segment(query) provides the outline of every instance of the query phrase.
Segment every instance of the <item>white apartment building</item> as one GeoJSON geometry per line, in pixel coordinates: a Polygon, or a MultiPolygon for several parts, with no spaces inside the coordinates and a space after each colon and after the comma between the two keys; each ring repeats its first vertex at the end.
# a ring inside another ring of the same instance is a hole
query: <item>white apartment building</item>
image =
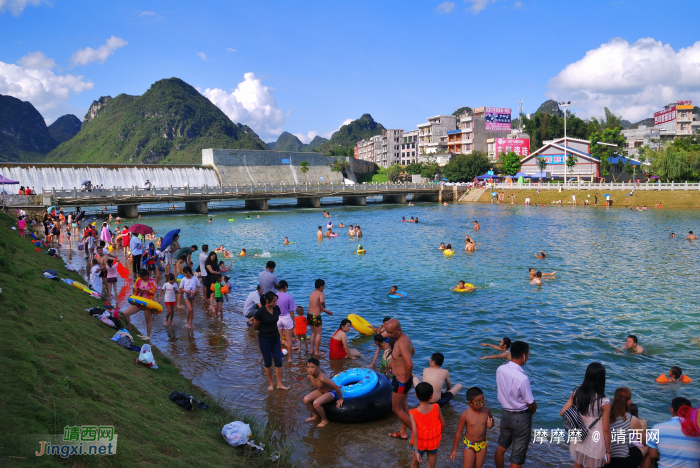
{"type": "Polygon", "coordinates": [[[653,128],[642,125],[635,129],[625,129],[620,132],[626,138],[625,149],[630,157],[637,158],[639,154],[639,148],[647,146],[652,149],[657,149],[678,136],[688,136],[700,131],[700,124],[699,117],[693,113],[692,101],[678,101],[676,105],[668,106],[654,114],[655,124],[653,128]]]}
{"type": "Polygon", "coordinates": [[[452,115],[437,115],[439,116],[429,117],[427,123],[418,125],[418,150],[417,157],[421,160],[427,160],[427,155],[447,151],[447,146],[443,140],[442,143],[440,137],[445,135],[449,131],[456,129],[456,117],[452,115]]]}
{"type": "MultiPolygon", "coordinates": [[[[457,130],[447,132],[446,144],[448,151],[457,154],[470,154],[475,151],[488,152],[489,148],[488,145],[489,141],[498,138],[511,138],[512,130],[486,130],[486,110],[491,108],[481,107],[473,109],[473,115],[466,112],[460,114],[458,126],[457,130]]],[[[525,136],[519,136],[515,138],[530,138],[523,134],[525,136]]],[[[489,153],[490,158],[493,156],[489,153]]]]}
{"type": "Polygon", "coordinates": [[[401,160],[400,164],[405,166],[413,163],[417,162],[419,130],[415,129],[417,130],[412,130],[403,134],[403,140],[401,146],[401,160]]]}
{"type": "Polygon", "coordinates": [[[371,162],[375,162],[375,153],[374,149],[375,145],[369,138],[365,140],[361,140],[356,143],[357,160],[358,159],[371,162]]]}

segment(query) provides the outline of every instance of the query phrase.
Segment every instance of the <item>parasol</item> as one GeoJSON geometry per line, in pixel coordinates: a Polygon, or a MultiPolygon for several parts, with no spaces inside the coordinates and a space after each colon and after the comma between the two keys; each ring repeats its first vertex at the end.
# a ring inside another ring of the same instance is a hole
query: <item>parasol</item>
{"type": "Polygon", "coordinates": [[[181,229],[174,229],[176,230],[169,231],[163,238],[160,245],[160,250],[163,251],[171,244],[175,236],[179,234],[180,230],[181,229]]]}
{"type": "Polygon", "coordinates": [[[129,229],[129,231],[133,233],[138,234],[144,235],[153,233],[153,232],[152,228],[142,224],[133,224],[129,229]]]}

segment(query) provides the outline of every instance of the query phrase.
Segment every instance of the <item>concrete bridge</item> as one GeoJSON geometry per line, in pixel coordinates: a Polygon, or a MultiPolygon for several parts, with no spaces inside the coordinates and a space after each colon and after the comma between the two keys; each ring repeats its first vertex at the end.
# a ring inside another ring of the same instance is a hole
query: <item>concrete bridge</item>
{"type": "Polygon", "coordinates": [[[384,203],[406,203],[407,195],[411,194],[414,202],[428,201],[433,202],[456,200],[454,187],[443,188],[439,185],[425,185],[408,183],[400,184],[385,183],[381,184],[326,185],[316,184],[295,184],[289,185],[257,184],[227,186],[171,187],[146,189],[138,187],[85,191],[79,189],[65,190],[44,190],[41,195],[42,206],[117,206],[119,216],[126,218],[137,218],[139,205],[158,203],[169,204],[184,203],[186,212],[201,214],[208,214],[208,203],[212,201],[243,200],[247,209],[258,210],[267,210],[269,199],[287,199],[296,198],[299,207],[321,208],[321,198],[330,197],[342,197],[343,203],[348,205],[365,206],[367,197],[381,196],[384,203]]]}

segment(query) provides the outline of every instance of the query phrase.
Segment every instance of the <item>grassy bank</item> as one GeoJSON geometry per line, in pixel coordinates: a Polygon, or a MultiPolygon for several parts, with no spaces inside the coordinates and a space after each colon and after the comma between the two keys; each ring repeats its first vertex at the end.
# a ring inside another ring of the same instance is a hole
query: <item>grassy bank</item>
{"type": "MultiPolygon", "coordinates": [[[[610,194],[613,202],[613,207],[629,208],[639,206],[646,206],[651,209],[661,202],[662,208],[700,208],[700,191],[684,191],[680,190],[674,191],[636,191],[633,196],[625,196],[630,192],[618,190],[565,190],[560,193],[556,190],[541,190],[539,194],[534,190],[496,190],[500,193],[506,192],[506,203],[510,203],[510,195],[516,195],[515,203],[523,204],[525,199],[529,195],[531,203],[551,205],[553,201],[562,200],[562,205],[569,205],[572,200],[572,194],[576,195],[578,205],[583,205],[584,199],[588,200],[591,205],[593,204],[594,194],[598,192],[598,205],[602,206],[605,201],[604,193],[610,194]]],[[[488,189],[478,198],[478,202],[490,203],[492,190],[488,189]]]]}
{"type": "MultiPolygon", "coordinates": [[[[155,349],[158,370],[148,369],[135,363],[138,353],[126,350],[110,340],[115,332],[90,316],[84,309],[100,305],[99,301],[64,283],[43,278],[43,269],[55,269],[61,277],[83,282],[79,275],[67,271],[62,260],[37,252],[29,241],[20,239],[17,231],[9,229],[16,221],[5,214],[0,215],[0,389],[3,399],[3,429],[0,433],[0,466],[18,466],[181,466],[290,467],[287,451],[276,463],[267,458],[274,449],[269,443],[270,430],[261,424],[231,413],[182,376],[170,360],[155,349]],[[117,456],[73,456],[64,460],[57,456],[36,458],[26,443],[27,434],[63,434],[65,426],[110,425],[118,436],[117,456]],[[268,446],[266,456],[247,456],[226,444],[220,432],[224,424],[241,419],[250,424],[256,441],[262,441],[268,446]],[[211,407],[207,410],[184,410],[170,401],[167,397],[174,389],[205,400],[211,407]]],[[[142,344],[133,331],[136,346],[142,344]]]]}
{"type": "Polygon", "coordinates": [[[386,168],[379,167],[376,173],[368,174],[364,174],[359,177],[358,183],[381,183],[388,182],[388,178],[386,172],[386,168]]]}

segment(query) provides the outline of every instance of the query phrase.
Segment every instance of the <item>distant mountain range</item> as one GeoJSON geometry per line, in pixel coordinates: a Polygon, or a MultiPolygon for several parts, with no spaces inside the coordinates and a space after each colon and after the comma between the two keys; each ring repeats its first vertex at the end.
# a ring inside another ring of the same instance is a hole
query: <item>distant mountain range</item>
{"type": "Polygon", "coordinates": [[[376,122],[370,114],[363,114],[360,118],[342,126],[339,130],[332,134],[330,140],[324,142],[313,150],[316,152],[327,153],[332,149],[337,148],[349,149],[347,148],[353,148],[358,141],[369,138],[373,136],[381,134],[385,127],[381,124],[376,122]]]}
{"type": "Polygon", "coordinates": [[[278,138],[276,142],[266,144],[275,151],[307,152],[310,152],[328,140],[325,138],[317,136],[308,144],[304,144],[299,138],[292,134],[285,131],[278,138]]]}
{"type": "Polygon", "coordinates": [[[82,126],[82,123],[79,118],[71,114],[66,114],[58,119],[48,126],[49,133],[54,140],[60,144],[73,138],[80,130],[82,126]]]}

